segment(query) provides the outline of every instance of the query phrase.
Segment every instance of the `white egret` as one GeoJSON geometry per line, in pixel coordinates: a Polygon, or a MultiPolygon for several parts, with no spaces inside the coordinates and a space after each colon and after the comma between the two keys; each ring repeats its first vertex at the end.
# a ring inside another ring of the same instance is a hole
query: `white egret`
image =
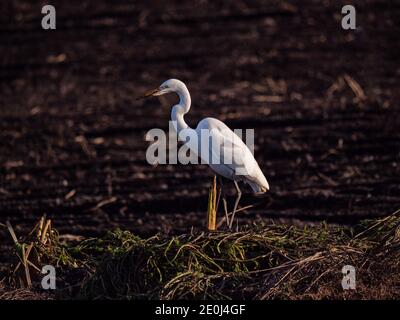
{"type": "MultiPolygon", "coordinates": [[[[231,129],[218,119],[212,118],[206,118],[200,121],[196,129],[190,128],[184,120],[184,115],[189,112],[191,105],[191,99],[190,94],[186,86],[182,81],[175,79],[169,79],[163,83],[157,88],[149,91],[142,96],[142,98],[161,95],[173,92],[179,96],[179,103],[172,107],[171,118],[174,124],[175,129],[179,137],[181,132],[185,131],[185,135],[191,138],[185,143],[189,149],[197,155],[203,160],[218,174],[223,177],[233,180],[237,191],[237,195],[230,222],[226,221],[231,229],[233,221],[242,192],[239,187],[238,182],[242,181],[248,184],[255,193],[263,193],[269,191],[269,185],[255,158],[250,150],[238,135],[235,134],[231,129]],[[212,141],[212,144],[206,143],[201,133],[207,130],[212,141]],[[196,144],[190,142],[194,140],[198,140],[196,144]],[[213,161],[216,157],[218,161],[213,161]],[[231,161],[223,161],[227,159],[231,161]]],[[[224,198],[225,214],[227,214],[226,203],[224,198]]]]}

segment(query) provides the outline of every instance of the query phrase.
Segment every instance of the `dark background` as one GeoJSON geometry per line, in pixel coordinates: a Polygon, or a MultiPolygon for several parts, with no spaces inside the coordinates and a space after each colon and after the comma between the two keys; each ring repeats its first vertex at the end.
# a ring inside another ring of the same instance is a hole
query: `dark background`
{"type": "MultiPolygon", "coordinates": [[[[271,186],[271,192],[263,197],[245,196],[241,205],[257,203],[256,207],[240,215],[242,222],[273,221],[293,223],[313,223],[326,220],[330,223],[352,224],[362,219],[387,215],[400,207],[399,117],[400,37],[400,2],[371,0],[353,1],[49,1],[57,9],[57,30],[41,30],[41,8],[47,1],[1,1],[0,6],[0,223],[10,220],[19,236],[27,232],[44,213],[52,218],[54,227],[64,234],[95,236],[118,226],[146,236],[158,231],[183,232],[204,227],[207,198],[213,172],[205,166],[162,165],[153,168],[145,160],[146,142],[143,135],[152,128],[167,128],[174,97],[135,102],[135,97],[171,78],[178,78],[186,83],[192,95],[193,106],[185,120],[194,127],[201,118],[211,116],[223,120],[232,128],[255,128],[255,155],[271,186]],[[357,31],[341,29],[341,9],[344,4],[354,4],[357,10],[357,31]]],[[[12,244],[7,229],[0,227],[0,264],[6,262],[12,244]]]]}

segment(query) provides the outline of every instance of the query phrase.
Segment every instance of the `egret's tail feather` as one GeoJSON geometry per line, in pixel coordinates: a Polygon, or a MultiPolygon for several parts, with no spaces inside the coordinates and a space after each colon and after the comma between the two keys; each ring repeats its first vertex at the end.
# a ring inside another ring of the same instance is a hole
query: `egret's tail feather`
{"type": "Polygon", "coordinates": [[[257,183],[258,182],[251,181],[247,181],[247,182],[250,186],[252,189],[254,193],[264,193],[268,191],[269,190],[269,186],[267,182],[266,185],[262,185],[257,183]]]}

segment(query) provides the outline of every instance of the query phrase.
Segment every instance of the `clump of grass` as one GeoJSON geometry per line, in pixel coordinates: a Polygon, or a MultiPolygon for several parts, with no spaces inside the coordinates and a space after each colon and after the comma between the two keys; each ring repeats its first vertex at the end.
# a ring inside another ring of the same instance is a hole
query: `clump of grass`
{"type": "Polygon", "coordinates": [[[89,239],[70,245],[54,241],[54,249],[41,251],[41,260],[61,262],[65,269],[84,268],[86,272],[85,276],[79,279],[78,289],[74,291],[73,297],[87,299],[230,299],[265,299],[282,298],[286,299],[349,298],[392,298],[399,295],[400,273],[400,210],[388,217],[364,223],[353,229],[341,227],[329,227],[325,225],[301,228],[278,224],[248,227],[244,230],[237,232],[220,231],[191,233],[172,237],[160,234],[145,240],[126,231],[116,230],[99,239],[89,239]],[[354,265],[357,273],[357,291],[344,291],[341,286],[342,270],[343,265],[354,265]]]}
{"type": "Polygon", "coordinates": [[[70,268],[75,268],[79,266],[79,261],[73,258],[67,251],[67,247],[61,244],[58,233],[51,225],[51,220],[43,216],[28,235],[19,240],[11,225],[8,221],[6,225],[8,229],[15,245],[15,254],[17,261],[12,269],[10,273],[9,282],[16,287],[31,287],[33,282],[38,279],[38,273],[40,274],[42,265],[49,264],[56,266],[62,266],[70,268]]]}
{"type": "MultiPolygon", "coordinates": [[[[399,270],[399,231],[400,219],[398,212],[388,217],[365,224],[355,236],[348,228],[330,228],[326,226],[310,228],[299,228],[283,225],[276,225],[253,227],[240,232],[207,232],[170,237],[158,235],[149,239],[137,239],[116,254],[111,254],[104,257],[93,276],[86,282],[81,293],[81,297],[92,298],[133,299],[218,299],[222,298],[243,299],[292,298],[344,297],[363,295],[362,290],[355,293],[345,292],[341,286],[341,268],[347,264],[355,265],[359,279],[359,285],[365,289],[369,284],[384,279],[387,270],[399,270]],[[374,275],[370,270],[379,270],[374,275]]],[[[109,234],[109,241],[114,242],[113,238],[121,240],[120,232],[109,234]]],[[[128,243],[132,234],[126,233],[124,243],[128,243]]]]}

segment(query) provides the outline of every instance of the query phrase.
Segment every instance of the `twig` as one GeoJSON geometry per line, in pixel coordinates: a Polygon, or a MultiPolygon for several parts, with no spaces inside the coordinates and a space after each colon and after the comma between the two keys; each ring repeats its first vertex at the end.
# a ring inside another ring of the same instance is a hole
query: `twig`
{"type": "Polygon", "coordinates": [[[27,284],[28,287],[31,287],[32,284],[29,269],[28,262],[28,258],[31,250],[33,246],[33,243],[31,243],[26,250],[26,253],[25,250],[25,245],[22,246],[22,256],[25,273],[27,284]]]}
{"type": "MultiPolygon", "coordinates": [[[[217,225],[217,228],[219,228],[226,220],[228,218],[233,214],[233,211],[230,212],[226,215],[228,216],[223,217],[217,225]]],[[[236,210],[236,213],[238,213],[251,208],[259,204],[258,202],[257,204],[249,205],[236,210]]]]}
{"type": "Polygon", "coordinates": [[[363,90],[359,84],[350,76],[346,74],[343,76],[347,83],[354,93],[356,95],[357,99],[361,101],[366,99],[367,98],[363,90]]]}
{"type": "Polygon", "coordinates": [[[46,235],[50,227],[51,221],[51,219],[48,219],[46,223],[41,236],[40,242],[43,244],[45,244],[47,240],[46,235]]]}
{"type": "Polygon", "coordinates": [[[18,240],[12,227],[9,221],[7,221],[6,224],[8,229],[15,244],[16,245],[18,245],[18,240]]]}
{"type": "Polygon", "coordinates": [[[94,211],[99,209],[104,206],[114,202],[118,200],[117,199],[116,197],[112,197],[109,199],[107,199],[100,202],[94,207],[90,209],[90,211],[94,211]]]}

